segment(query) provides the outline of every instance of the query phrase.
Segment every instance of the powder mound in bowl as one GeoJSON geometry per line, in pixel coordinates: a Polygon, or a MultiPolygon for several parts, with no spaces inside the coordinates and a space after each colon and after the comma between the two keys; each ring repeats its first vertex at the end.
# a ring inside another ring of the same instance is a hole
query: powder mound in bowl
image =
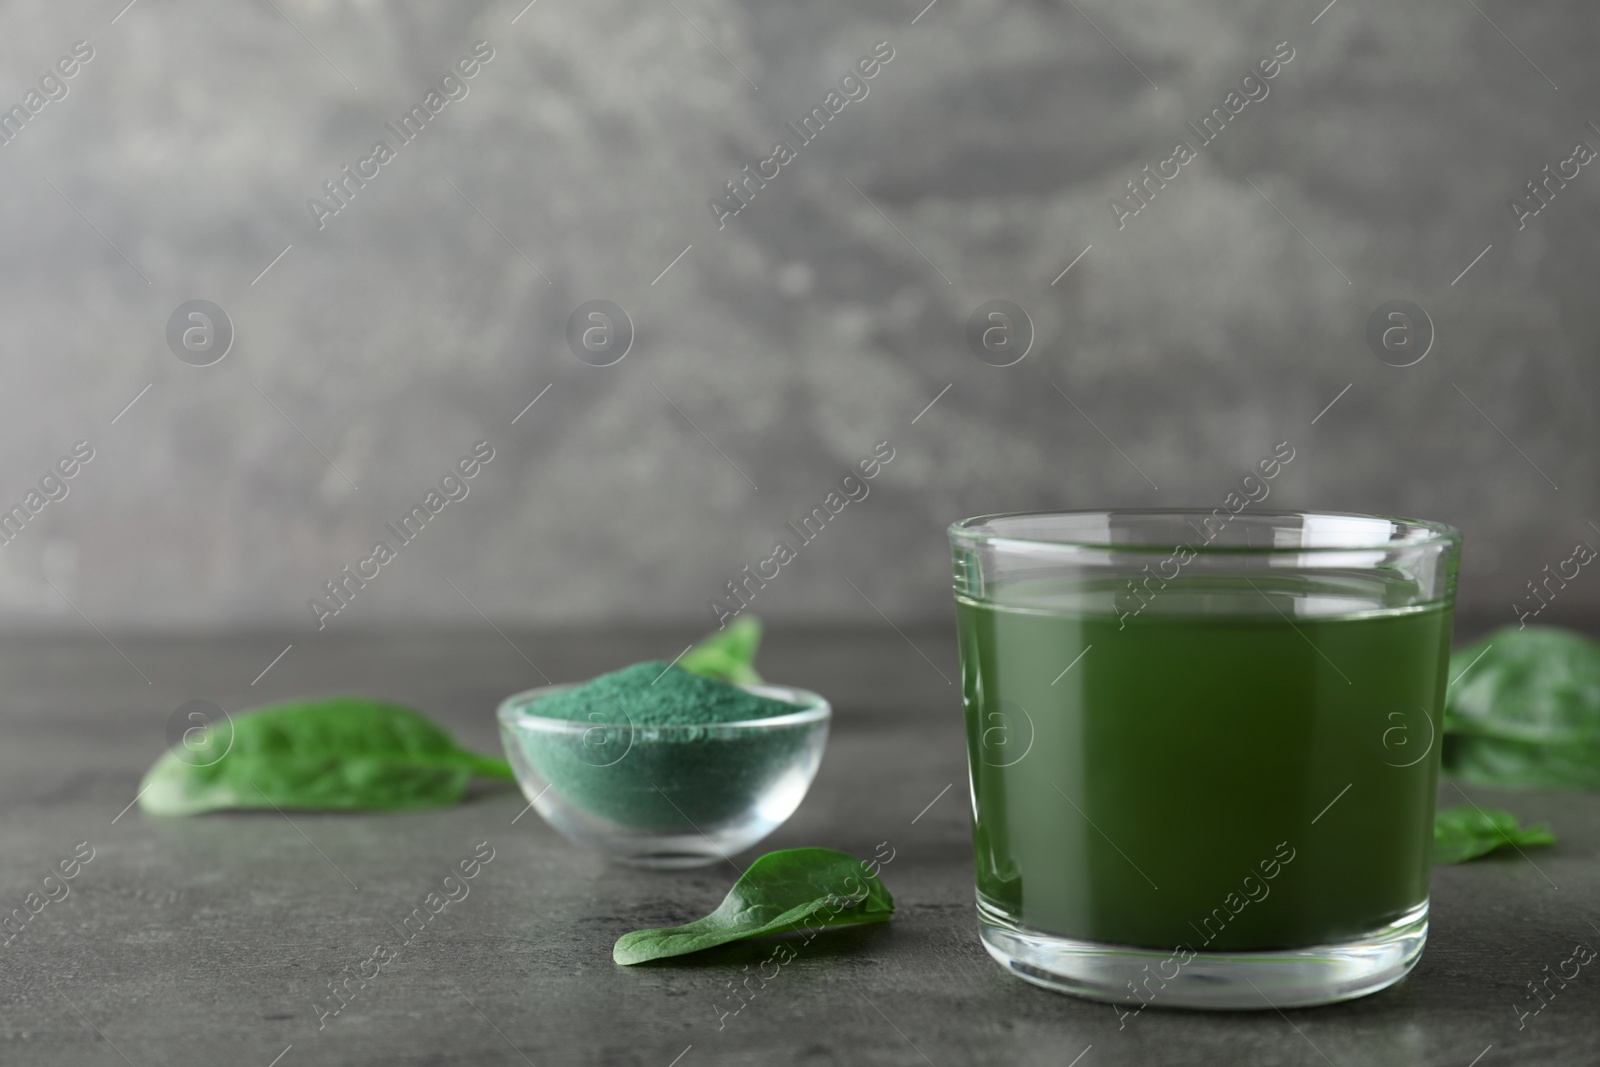
{"type": "Polygon", "coordinates": [[[543,717],[600,724],[632,724],[638,726],[721,724],[767,718],[800,710],[798,705],[750,693],[726,683],[698,675],[662,661],[646,661],[600,676],[576,688],[544,698],[528,710],[543,717]]]}
{"type": "Polygon", "coordinates": [[[554,730],[531,724],[505,735],[513,763],[531,769],[532,780],[550,783],[552,800],[581,811],[585,820],[603,820],[607,833],[710,836],[762,820],[763,813],[783,806],[779,797],[802,797],[820,759],[827,732],[827,720],[768,726],[746,725],[803,711],[806,706],[764,696],[657,661],[648,661],[600,676],[585,684],[545,695],[521,707],[528,715],[587,727],[554,730]]]}

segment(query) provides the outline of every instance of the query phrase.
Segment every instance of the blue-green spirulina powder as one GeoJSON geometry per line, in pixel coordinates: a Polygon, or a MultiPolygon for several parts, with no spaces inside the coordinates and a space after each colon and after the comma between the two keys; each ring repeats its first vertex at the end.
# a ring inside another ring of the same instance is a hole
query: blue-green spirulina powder
{"type": "Polygon", "coordinates": [[[595,725],[586,731],[559,734],[539,733],[522,739],[524,754],[550,786],[579,808],[631,830],[655,834],[692,834],[742,818],[768,787],[796,761],[811,732],[811,724],[758,729],[729,729],[725,724],[770,718],[799,711],[798,705],[746,692],[730,684],[691,673],[662,661],[647,661],[598,677],[581,686],[540,699],[526,708],[533,715],[595,725]]]}
{"type": "Polygon", "coordinates": [[[535,713],[548,718],[611,724],[629,722],[636,726],[665,725],[706,725],[761,719],[797,711],[797,705],[749,693],[729,684],[692,673],[660,661],[646,661],[598,677],[585,684],[539,701],[535,713]]]}

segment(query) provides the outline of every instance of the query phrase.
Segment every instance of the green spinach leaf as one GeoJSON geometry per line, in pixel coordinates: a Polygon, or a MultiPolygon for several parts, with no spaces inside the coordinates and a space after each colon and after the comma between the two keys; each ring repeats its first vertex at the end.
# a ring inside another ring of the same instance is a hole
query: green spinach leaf
{"type": "Polygon", "coordinates": [[[1517,818],[1511,813],[1498,810],[1484,810],[1472,805],[1463,805],[1441,811],[1435,816],[1433,862],[1437,865],[1460,863],[1489,853],[1503,847],[1541,846],[1555,844],[1556,838],[1546,826],[1519,827],[1517,818]]]}
{"type": "Polygon", "coordinates": [[[145,775],[138,798],[142,809],[155,815],[188,815],[223,809],[285,808],[290,809],[392,810],[446,805],[460,800],[471,777],[512,778],[507,762],[459,748],[448,732],[417,711],[401,706],[357,697],[336,697],[266,707],[211,724],[192,744],[189,738],[160,757],[145,775]]]}
{"type": "Polygon", "coordinates": [[[708,636],[679,659],[678,666],[692,673],[737,685],[760,684],[763,680],[753,667],[762,632],[762,625],[755,616],[742,616],[726,627],[708,636]]]}
{"type": "Polygon", "coordinates": [[[622,936],[613,947],[614,962],[625,965],[695,952],[734,941],[810,928],[888,921],[894,910],[893,898],[870,864],[833,849],[803,848],[773,852],[758,858],[738,880],[718,908],[708,916],[682,926],[635,931],[622,936]]]}
{"type": "Polygon", "coordinates": [[[1506,628],[1454,654],[1449,665],[1450,677],[1455,680],[1447,695],[1442,760],[1443,769],[1463,780],[1492,786],[1600,789],[1600,645],[1581,635],[1551,627],[1506,628]]]}

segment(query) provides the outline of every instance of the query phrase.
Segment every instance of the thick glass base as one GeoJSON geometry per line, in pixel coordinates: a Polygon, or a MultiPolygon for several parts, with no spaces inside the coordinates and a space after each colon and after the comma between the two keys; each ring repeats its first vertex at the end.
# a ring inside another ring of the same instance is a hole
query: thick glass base
{"type": "Polygon", "coordinates": [[[613,838],[597,844],[612,860],[634,866],[661,869],[685,869],[727,861],[728,857],[744,846],[736,845],[727,851],[720,851],[718,843],[707,837],[698,835],[662,835],[657,837],[628,839],[613,838]]]}
{"type": "Polygon", "coordinates": [[[1427,901],[1396,921],[1353,941],[1290,950],[1230,953],[1148,949],[1077,940],[1027,928],[1008,919],[979,900],[980,935],[987,951],[1008,971],[1039,986],[1095,1000],[1120,1004],[1214,1010],[1241,1010],[1303,1007],[1357,998],[1382,990],[1403,978],[1417,962],[1427,938],[1427,901]]]}

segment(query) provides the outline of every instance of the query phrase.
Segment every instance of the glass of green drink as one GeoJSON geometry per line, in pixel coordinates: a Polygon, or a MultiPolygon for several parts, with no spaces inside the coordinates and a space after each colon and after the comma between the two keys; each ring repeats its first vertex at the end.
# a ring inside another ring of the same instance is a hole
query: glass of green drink
{"type": "Polygon", "coordinates": [[[1433,813],[1460,536],[1448,525],[1377,516],[1260,511],[1242,504],[1237,511],[1091,511],[994,515],[965,520],[950,527],[968,745],[980,933],[986,948],[1007,970],[1041,986],[1123,1005],[1123,1025],[1146,1005],[1227,1009],[1303,1006],[1358,997],[1392,985],[1414,966],[1426,940],[1433,813]]]}

